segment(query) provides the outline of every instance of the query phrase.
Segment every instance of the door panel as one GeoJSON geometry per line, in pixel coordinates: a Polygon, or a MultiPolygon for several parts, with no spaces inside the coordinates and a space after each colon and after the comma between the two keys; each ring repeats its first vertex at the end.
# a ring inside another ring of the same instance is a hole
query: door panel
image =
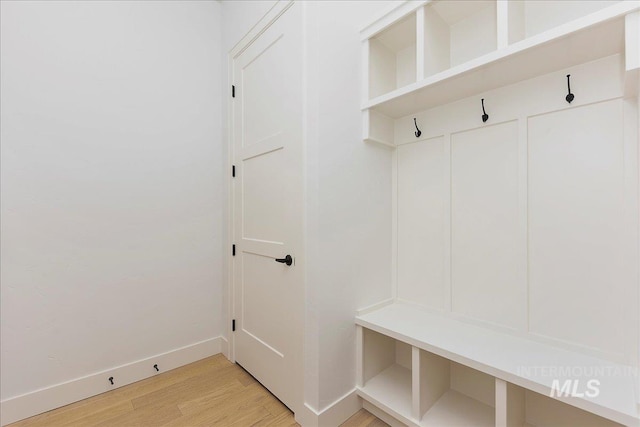
{"type": "Polygon", "coordinates": [[[243,223],[243,238],[261,240],[281,243],[282,235],[282,225],[285,219],[284,204],[284,194],[281,190],[285,185],[283,174],[273,172],[285,169],[285,154],[281,146],[278,150],[272,151],[244,160],[242,166],[243,174],[242,179],[243,209],[244,215],[242,219],[243,223]]]}
{"type": "Polygon", "coordinates": [[[302,23],[300,5],[294,4],[233,59],[233,82],[236,87],[232,117],[233,159],[237,174],[233,182],[234,222],[233,238],[236,248],[233,269],[233,312],[237,327],[233,337],[234,359],[295,412],[302,406],[302,362],[304,293],[302,252],[303,224],[302,53],[302,23]],[[288,254],[296,259],[292,266],[276,262],[274,258],[283,258],[288,254]]]}
{"type": "Polygon", "coordinates": [[[243,67],[242,74],[243,108],[243,117],[248,125],[244,129],[243,146],[248,146],[262,141],[281,132],[286,120],[285,107],[281,101],[282,94],[286,89],[284,78],[284,73],[278,73],[273,71],[282,66],[282,60],[286,61],[287,55],[288,39],[279,34],[270,35],[266,34],[260,37],[271,37],[266,46],[257,49],[253,58],[243,67]],[[265,84],[265,77],[268,77],[268,84],[265,84]]]}
{"type": "Polygon", "coordinates": [[[272,257],[244,252],[242,260],[245,266],[242,288],[242,298],[243,304],[241,317],[243,321],[242,330],[268,346],[281,356],[286,346],[285,337],[274,332],[286,328],[284,316],[277,312],[279,308],[279,295],[286,293],[287,271],[279,264],[275,263],[272,257]]]}

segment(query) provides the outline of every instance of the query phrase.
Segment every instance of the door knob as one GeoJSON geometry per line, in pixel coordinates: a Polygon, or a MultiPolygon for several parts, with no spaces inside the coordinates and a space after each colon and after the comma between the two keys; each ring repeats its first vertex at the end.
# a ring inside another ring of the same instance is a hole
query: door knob
{"type": "Polygon", "coordinates": [[[293,262],[293,258],[289,255],[286,255],[285,258],[276,258],[275,261],[277,262],[286,264],[287,266],[291,266],[293,262]]]}

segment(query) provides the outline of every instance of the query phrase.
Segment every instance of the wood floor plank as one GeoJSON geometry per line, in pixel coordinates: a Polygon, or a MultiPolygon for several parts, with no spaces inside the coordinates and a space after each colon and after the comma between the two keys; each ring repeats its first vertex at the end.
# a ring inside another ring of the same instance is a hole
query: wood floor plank
{"type": "Polygon", "coordinates": [[[219,387],[236,381],[234,376],[235,372],[235,367],[229,363],[229,365],[221,367],[214,371],[204,372],[197,376],[191,377],[179,382],[172,384],[171,387],[160,389],[132,399],[133,406],[137,409],[143,406],[149,405],[166,404],[177,404],[189,400],[198,398],[213,388],[219,387]]]}
{"type": "Polygon", "coordinates": [[[299,423],[295,422],[292,412],[283,413],[266,424],[266,427],[299,427],[299,423]]]}
{"type": "Polygon", "coordinates": [[[284,413],[290,413],[290,410],[281,402],[277,399],[269,399],[264,405],[267,410],[275,417],[279,416],[284,413]]]}
{"type": "MultiPolygon", "coordinates": [[[[192,427],[199,426],[222,427],[299,427],[294,418],[293,413],[241,367],[231,363],[222,355],[216,355],[171,371],[165,372],[139,382],[113,390],[13,424],[6,427],[69,427],[73,426],[112,427],[192,427]]],[[[383,427],[388,425],[366,411],[361,410],[344,423],[342,427],[383,427]]]]}
{"type": "Polygon", "coordinates": [[[25,420],[12,424],[11,427],[28,427],[51,426],[56,426],[60,427],[73,425],[95,423],[107,418],[120,415],[124,413],[132,412],[133,408],[130,401],[124,400],[110,406],[98,405],[94,407],[85,405],[76,407],[69,410],[57,410],[47,412],[38,416],[29,418],[25,420]]]}
{"type": "Polygon", "coordinates": [[[219,402],[215,406],[199,408],[200,410],[189,415],[185,415],[183,419],[195,425],[200,425],[204,422],[209,425],[229,425],[235,423],[239,417],[243,417],[247,413],[251,413],[251,422],[246,421],[248,426],[271,414],[264,408],[263,403],[270,399],[274,399],[263,387],[257,384],[252,384],[233,394],[228,395],[225,399],[219,402]],[[258,411],[260,415],[258,418],[254,412],[258,411]]]}
{"type": "Polygon", "coordinates": [[[197,398],[186,400],[178,404],[179,408],[184,415],[190,415],[198,412],[206,408],[215,407],[231,396],[236,396],[236,393],[242,392],[245,388],[240,382],[236,381],[216,388],[213,391],[197,398]]]}
{"type": "Polygon", "coordinates": [[[131,427],[156,427],[166,424],[167,421],[179,419],[182,415],[177,406],[173,405],[165,405],[167,406],[157,407],[152,410],[135,410],[131,412],[114,417],[109,418],[98,423],[90,424],[84,424],[84,420],[80,425],[89,425],[97,427],[120,427],[124,426],[131,427]]]}
{"type": "Polygon", "coordinates": [[[80,420],[89,413],[107,411],[113,407],[118,407],[124,402],[129,402],[125,405],[131,405],[130,400],[137,397],[159,390],[166,389],[177,383],[192,377],[200,375],[205,371],[214,370],[223,365],[230,365],[230,362],[221,354],[219,354],[184,366],[108,392],[64,406],[55,410],[44,413],[13,424],[10,427],[17,427],[60,426],[80,420]]]}
{"type": "Polygon", "coordinates": [[[107,419],[132,413],[134,409],[130,401],[125,400],[109,407],[104,408],[100,410],[91,411],[82,415],[78,414],[75,418],[71,418],[68,416],[58,421],[52,421],[49,425],[57,425],[61,427],[75,426],[81,423],[84,425],[94,425],[107,419]]]}

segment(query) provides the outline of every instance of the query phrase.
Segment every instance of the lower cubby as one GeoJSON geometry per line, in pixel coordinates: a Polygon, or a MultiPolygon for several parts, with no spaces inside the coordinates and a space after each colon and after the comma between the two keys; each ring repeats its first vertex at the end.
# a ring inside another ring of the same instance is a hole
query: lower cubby
{"type": "Polygon", "coordinates": [[[362,345],[363,353],[360,386],[361,395],[374,404],[393,416],[402,420],[411,417],[412,407],[412,347],[407,344],[365,328],[362,333],[362,345]]]}
{"type": "Polygon", "coordinates": [[[495,381],[494,377],[384,335],[362,327],[361,332],[361,362],[358,394],[367,401],[403,423],[412,426],[466,426],[491,427],[495,426],[495,381]]]}
{"type": "Polygon", "coordinates": [[[495,426],[495,381],[494,377],[423,350],[416,349],[419,356],[413,368],[419,371],[416,401],[420,426],[468,426],[491,427],[495,426]]]}
{"type": "Polygon", "coordinates": [[[498,418],[503,420],[496,425],[510,427],[618,427],[622,425],[596,415],[550,397],[507,383],[506,388],[506,410],[502,417],[498,413],[498,418]]]}

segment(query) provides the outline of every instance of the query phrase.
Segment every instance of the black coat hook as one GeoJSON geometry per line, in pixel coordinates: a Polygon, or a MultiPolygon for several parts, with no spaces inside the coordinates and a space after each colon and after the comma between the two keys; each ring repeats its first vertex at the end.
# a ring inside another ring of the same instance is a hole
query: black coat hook
{"type": "Polygon", "coordinates": [[[489,117],[485,110],[484,103],[484,98],[481,100],[483,113],[482,117],[482,121],[486,123],[489,117]]]}
{"type": "Polygon", "coordinates": [[[155,364],[152,366],[156,369],[155,370],[159,372],[159,369],[157,364],[155,364]]]}
{"type": "Polygon", "coordinates": [[[109,377],[108,379],[112,386],[113,384],[114,386],[114,377],[110,376],[112,377],[109,377]]]}
{"type": "Polygon", "coordinates": [[[567,74],[567,79],[568,93],[565,98],[568,103],[571,103],[574,99],[574,94],[571,93],[570,84],[570,74],[567,74]]]}
{"type": "Polygon", "coordinates": [[[421,136],[421,132],[417,125],[416,118],[414,118],[414,123],[416,130],[414,133],[417,138],[421,136]]]}

